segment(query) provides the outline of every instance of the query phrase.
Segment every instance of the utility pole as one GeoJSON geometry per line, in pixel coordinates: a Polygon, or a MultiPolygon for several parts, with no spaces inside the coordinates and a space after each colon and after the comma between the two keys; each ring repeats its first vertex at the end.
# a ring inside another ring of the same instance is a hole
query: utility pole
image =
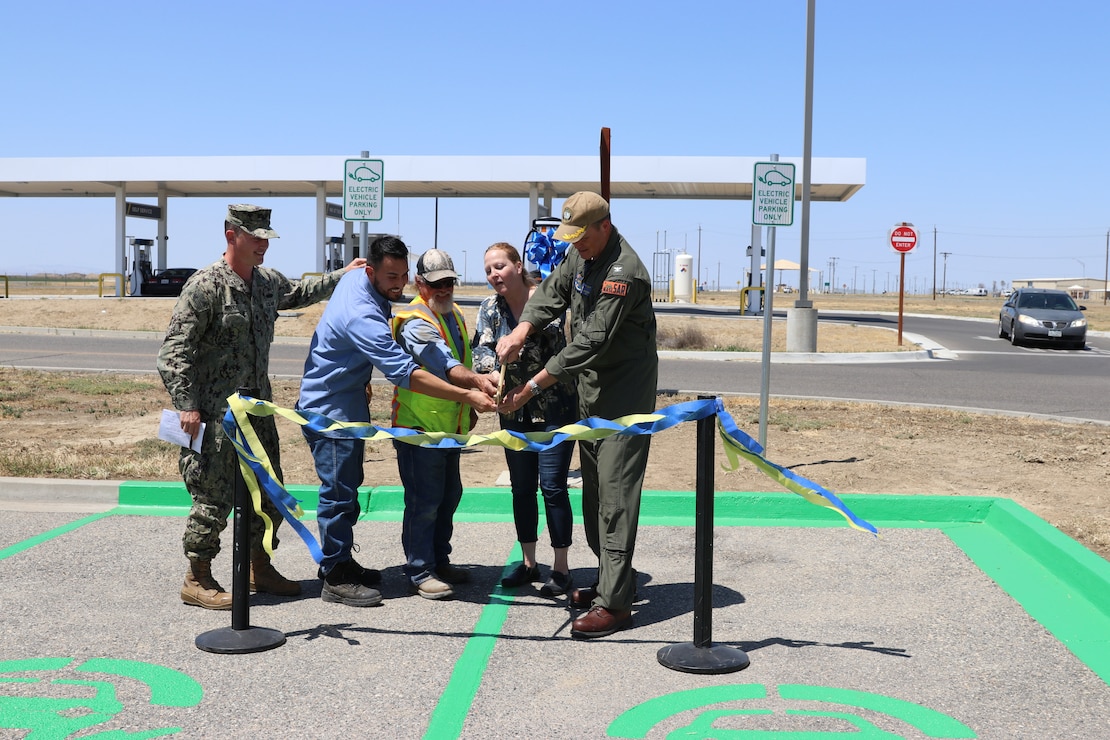
{"type": "Polygon", "coordinates": [[[877,269],[873,268],[872,294],[876,294],[876,275],[877,269]]]}
{"type": "MultiPolygon", "coordinates": [[[[697,276],[701,276],[701,235],[702,229],[699,223],[698,230],[698,244],[697,267],[695,274],[697,276]]],[[[697,294],[697,290],[698,286],[695,284],[695,295],[697,294]]]]}
{"type": "Polygon", "coordinates": [[[1106,260],[1104,268],[1104,305],[1107,305],[1107,287],[1110,286],[1110,230],[1108,230],[1106,240],[1106,260]]]}
{"type": "Polygon", "coordinates": [[[934,225],[933,236],[934,234],[933,275],[933,279],[932,283],[933,291],[933,300],[936,301],[936,266],[937,244],[937,230],[934,225]]]}
{"type": "MultiPolygon", "coordinates": [[[[943,264],[942,293],[946,293],[946,277],[947,257],[953,253],[949,252],[941,252],[943,259],[943,264]]],[[[934,277],[934,296],[935,294],[935,275],[934,277]]]]}

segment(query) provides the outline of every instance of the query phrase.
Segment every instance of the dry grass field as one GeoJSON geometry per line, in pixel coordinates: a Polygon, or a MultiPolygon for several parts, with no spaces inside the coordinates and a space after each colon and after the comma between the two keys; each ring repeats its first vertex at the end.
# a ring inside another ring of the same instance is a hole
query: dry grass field
{"type": "MultiPolygon", "coordinates": [[[[934,298],[931,293],[903,296],[904,314],[931,314],[981,318],[996,320],[1002,299],[995,297],[951,296],[938,295],[934,298]]],[[[72,275],[68,276],[53,276],[48,280],[25,280],[13,276],[8,283],[8,293],[13,296],[44,295],[97,295],[96,276],[72,275]]],[[[818,310],[876,311],[897,314],[899,307],[899,296],[895,294],[812,294],[808,296],[818,310]]],[[[1101,298],[1080,302],[1088,308],[1086,312],[1092,330],[1110,331],[1110,306],[1101,298]]],[[[739,310],[739,294],[734,291],[710,292],[698,294],[698,303],[714,306],[735,306],[739,310]]],[[[780,311],[792,306],[799,295],[795,294],[774,294],[772,303],[775,310],[780,311]]],[[[481,296],[490,292],[485,284],[471,284],[459,288],[459,295],[481,296]]],[[[0,324],[6,323],[0,314],[0,324]]]]}
{"type": "MultiPolygon", "coordinates": [[[[167,325],[175,299],[159,298],[91,298],[96,295],[96,285],[59,283],[51,286],[17,285],[20,290],[12,290],[13,300],[0,301],[0,326],[49,326],[66,328],[163,332],[167,325]],[[35,289],[56,289],[56,293],[31,293],[35,289]]],[[[741,318],[738,307],[735,314],[719,317],[659,316],[659,343],[661,349],[684,350],[760,351],[763,340],[763,320],[751,317],[741,318]]],[[[818,352],[900,351],[917,349],[907,342],[899,345],[896,331],[866,326],[827,324],[818,332],[818,352]]],[[[324,307],[318,304],[298,311],[286,312],[275,327],[277,335],[310,337],[324,307]]],[[[785,321],[778,320],[773,323],[771,350],[786,351],[785,321]]],[[[459,295],[479,297],[489,294],[488,288],[465,286],[458,291],[459,295]]],[[[476,313],[475,307],[464,307],[463,312],[472,327],[476,313]]],[[[709,296],[720,300],[719,305],[728,305],[724,296],[709,296]]]]}

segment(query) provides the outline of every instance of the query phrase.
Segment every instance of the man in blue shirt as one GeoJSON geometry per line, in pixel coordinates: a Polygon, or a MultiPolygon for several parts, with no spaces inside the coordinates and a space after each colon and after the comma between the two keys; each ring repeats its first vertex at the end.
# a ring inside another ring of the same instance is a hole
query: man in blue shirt
{"type": "MultiPolygon", "coordinates": [[[[336,421],[367,422],[371,419],[365,391],[375,366],[393,385],[464,404],[482,412],[495,410],[492,394],[475,389],[464,389],[451,384],[451,367],[436,368],[435,373],[420,368],[392,337],[390,301],[400,300],[408,278],[408,247],[398,238],[384,235],[370,244],[366,271],[352,271],[339,282],[314,332],[302,379],[297,409],[322,414],[336,421]]],[[[374,587],[381,579],[378,570],[365,569],[352,559],[353,527],[359,516],[357,489],[363,482],[364,439],[345,437],[330,437],[304,429],[321,482],[317,518],[323,555],[319,573],[323,579],[322,600],[354,606],[380,605],[382,597],[374,587]]]]}

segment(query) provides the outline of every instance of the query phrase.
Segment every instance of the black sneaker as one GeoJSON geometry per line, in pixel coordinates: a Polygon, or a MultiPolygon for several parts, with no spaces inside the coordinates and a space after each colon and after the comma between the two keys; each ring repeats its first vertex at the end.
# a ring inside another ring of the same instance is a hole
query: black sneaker
{"type": "Polygon", "coordinates": [[[515,567],[510,573],[501,580],[501,586],[504,588],[516,588],[523,585],[540,580],[540,578],[538,566],[528,567],[522,562],[515,567]]]}
{"type": "Polygon", "coordinates": [[[552,598],[564,595],[573,587],[573,577],[568,573],[565,574],[552,570],[548,580],[540,590],[541,595],[552,598]]]}
{"type": "MultiPolygon", "coordinates": [[[[369,587],[378,585],[381,581],[381,571],[374,569],[370,569],[364,568],[351,558],[347,563],[352,564],[359,573],[358,582],[363,585],[369,587]]],[[[318,576],[321,580],[326,579],[322,570],[318,568],[318,576]]]]}
{"type": "Polygon", "coordinates": [[[331,603],[338,603],[350,606],[361,607],[375,606],[382,603],[382,597],[379,591],[363,584],[360,580],[366,571],[352,560],[340,563],[324,576],[321,597],[323,601],[331,603]]]}

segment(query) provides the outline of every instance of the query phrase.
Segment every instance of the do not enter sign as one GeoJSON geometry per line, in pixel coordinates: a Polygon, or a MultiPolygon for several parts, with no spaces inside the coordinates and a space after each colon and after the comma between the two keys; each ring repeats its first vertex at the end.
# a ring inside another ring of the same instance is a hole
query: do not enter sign
{"type": "Polygon", "coordinates": [[[905,254],[911,252],[915,247],[917,243],[917,233],[912,224],[902,223],[891,230],[890,235],[890,243],[894,251],[905,254]]]}

